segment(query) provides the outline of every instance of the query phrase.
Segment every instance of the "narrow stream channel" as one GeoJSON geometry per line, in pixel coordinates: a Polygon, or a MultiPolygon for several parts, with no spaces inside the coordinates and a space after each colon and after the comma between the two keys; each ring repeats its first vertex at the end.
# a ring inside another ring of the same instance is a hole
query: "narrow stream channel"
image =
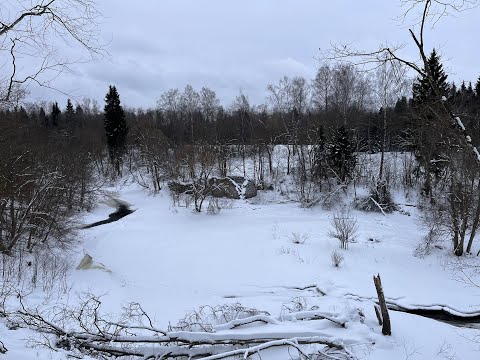
{"type": "Polygon", "coordinates": [[[408,309],[400,307],[397,305],[388,305],[389,310],[407,313],[428,318],[449,324],[456,327],[465,328],[480,329],[480,314],[474,314],[456,315],[449,312],[450,311],[435,309],[408,309]]]}

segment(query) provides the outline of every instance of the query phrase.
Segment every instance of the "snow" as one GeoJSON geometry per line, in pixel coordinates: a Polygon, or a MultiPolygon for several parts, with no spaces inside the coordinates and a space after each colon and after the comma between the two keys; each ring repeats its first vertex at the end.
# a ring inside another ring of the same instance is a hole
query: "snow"
{"type": "MultiPolygon", "coordinates": [[[[114,189],[120,198],[138,210],[117,222],[82,231],[83,244],[72,261],[76,266],[86,253],[97,263],[103,264],[110,272],[95,270],[76,270],[70,276],[71,290],[58,300],[72,305],[78,302],[77,294],[92,293],[101,296],[102,306],[110,313],[119,313],[124,304],[138,301],[154,321],[156,328],[165,329],[202,305],[239,304],[269,313],[254,316],[251,323],[243,325],[241,319],[214,325],[215,333],[196,334],[183,332],[169,332],[168,336],[184,336],[190,339],[224,339],[229,338],[248,339],[254,336],[267,336],[273,341],[295,342],[315,337],[345,344],[348,350],[361,359],[473,359],[478,357],[479,330],[462,328],[422,317],[390,310],[393,336],[383,337],[374,313],[373,301],[377,299],[372,276],[380,273],[386,298],[404,307],[447,308],[459,313],[480,313],[480,289],[455,280],[456,268],[449,251],[434,250],[432,255],[421,258],[412,255],[424,234],[418,225],[416,209],[391,214],[351,212],[357,218],[359,229],[358,239],[345,250],[340,250],[338,241],[328,236],[333,212],[317,207],[302,210],[297,203],[284,201],[277,192],[261,192],[255,199],[234,201],[232,208],[222,210],[218,215],[196,214],[184,207],[173,207],[167,189],[156,196],[148,196],[142,188],[133,184],[114,189]],[[334,250],[340,251],[346,259],[340,268],[332,267],[330,257],[334,250]],[[291,239],[293,233],[304,235],[307,240],[302,244],[294,244],[291,239]],[[304,320],[315,316],[320,317],[312,322],[304,320]]],[[[36,336],[29,330],[9,330],[1,324],[0,338],[9,350],[3,359],[65,359],[65,351],[51,352],[47,349],[25,347],[26,339],[36,336]]],[[[84,215],[84,223],[90,223],[105,218],[111,210],[102,202],[92,213],[84,215]]],[[[262,353],[262,359],[289,359],[288,354],[272,349],[262,353]]],[[[409,202],[396,192],[395,197],[403,203],[409,202]]]]}
{"type": "Polygon", "coordinates": [[[455,117],[455,119],[459,127],[464,131],[465,131],[465,127],[463,123],[460,118],[461,117],[456,116],[458,117],[455,117]]]}

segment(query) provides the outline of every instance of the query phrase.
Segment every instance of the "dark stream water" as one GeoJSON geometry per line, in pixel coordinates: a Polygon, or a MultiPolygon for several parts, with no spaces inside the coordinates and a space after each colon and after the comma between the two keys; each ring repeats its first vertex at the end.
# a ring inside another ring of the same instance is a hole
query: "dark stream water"
{"type": "Polygon", "coordinates": [[[409,309],[401,308],[396,306],[394,307],[389,307],[389,310],[402,312],[424,317],[439,321],[458,327],[465,328],[480,329],[480,315],[476,314],[471,315],[467,314],[463,315],[456,315],[444,310],[417,309],[409,309]]]}

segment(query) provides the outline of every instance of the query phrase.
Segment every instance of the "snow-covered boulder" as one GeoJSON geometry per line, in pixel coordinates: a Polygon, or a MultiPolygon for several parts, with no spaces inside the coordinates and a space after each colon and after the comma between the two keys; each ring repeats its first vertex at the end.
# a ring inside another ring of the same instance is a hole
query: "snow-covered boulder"
{"type": "Polygon", "coordinates": [[[213,187],[212,191],[212,195],[216,197],[223,197],[233,199],[246,199],[254,197],[257,195],[257,189],[255,184],[253,181],[237,176],[229,176],[231,177],[219,178],[213,178],[209,179],[209,184],[213,187]]]}
{"type": "Polygon", "coordinates": [[[169,189],[173,192],[177,194],[192,194],[193,192],[193,184],[189,183],[183,183],[172,181],[168,183],[168,185],[169,189]]]}
{"type": "MultiPolygon", "coordinates": [[[[257,195],[257,189],[256,184],[252,181],[239,176],[230,176],[221,178],[213,177],[208,180],[208,184],[207,191],[211,192],[212,196],[220,198],[239,199],[246,199],[254,197],[257,195]]],[[[168,185],[170,190],[177,194],[191,194],[195,191],[192,183],[180,183],[172,181],[168,185]]]]}

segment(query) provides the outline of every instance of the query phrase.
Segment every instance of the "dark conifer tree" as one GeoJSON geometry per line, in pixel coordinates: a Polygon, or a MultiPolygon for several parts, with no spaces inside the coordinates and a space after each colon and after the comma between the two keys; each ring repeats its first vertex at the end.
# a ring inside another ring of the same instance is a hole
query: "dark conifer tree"
{"type": "Polygon", "coordinates": [[[48,127],[49,123],[49,121],[48,116],[47,116],[43,107],[40,107],[38,117],[39,124],[45,127],[48,127]]]}
{"type": "Polygon", "coordinates": [[[16,119],[21,123],[25,123],[29,122],[30,118],[29,115],[23,106],[18,107],[20,108],[16,108],[15,115],[16,119]]]}
{"type": "Polygon", "coordinates": [[[78,126],[83,127],[85,124],[85,116],[83,108],[78,103],[75,109],[75,120],[78,125],[78,126]]]}
{"type": "Polygon", "coordinates": [[[50,118],[52,126],[57,128],[60,123],[61,111],[59,107],[57,102],[54,102],[52,106],[52,110],[50,114],[50,118]]]}
{"type": "Polygon", "coordinates": [[[356,165],[355,146],[351,138],[347,129],[343,125],[338,128],[334,134],[331,142],[328,146],[328,162],[329,168],[333,171],[335,176],[343,183],[348,179],[352,178],[353,171],[356,165]]]}
{"type": "Polygon", "coordinates": [[[125,114],[122,106],[121,105],[119,95],[115,86],[109,86],[109,90],[105,98],[104,117],[104,124],[109,152],[110,158],[115,168],[117,175],[121,175],[121,169],[122,157],[125,151],[128,129],[125,118],[125,114]]]}
{"type": "Polygon", "coordinates": [[[75,113],[74,108],[72,104],[70,98],[69,100],[68,98],[64,116],[65,118],[65,122],[68,127],[73,126],[75,113]]]}
{"type": "Polygon", "coordinates": [[[453,82],[450,87],[449,95],[448,98],[452,104],[456,104],[458,96],[459,95],[458,92],[456,84],[453,82]]]}
{"type": "MultiPolygon", "coordinates": [[[[435,87],[440,91],[440,95],[447,97],[449,94],[449,85],[447,81],[447,76],[440,61],[440,57],[434,48],[428,60],[428,67],[434,83],[435,87]]],[[[413,97],[414,103],[419,104],[436,101],[437,97],[428,78],[423,78],[417,77],[413,85],[413,97]]]]}
{"type": "Polygon", "coordinates": [[[477,80],[475,87],[475,91],[477,98],[480,98],[480,75],[479,78],[477,80]]]}
{"type": "Polygon", "coordinates": [[[413,130],[413,147],[418,160],[420,164],[425,170],[425,182],[423,187],[423,191],[426,196],[432,196],[432,182],[431,175],[434,174],[437,178],[441,176],[444,168],[447,164],[449,159],[448,154],[450,145],[449,136],[451,130],[444,126],[445,122],[438,119],[438,115],[443,113],[439,110],[438,95],[436,91],[440,92],[440,96],[444,97],[445,102],[451,95],[451,90],[439,56],[434,49],[428,59],[428,71],[431,76],[432,81],[427,78],[417,78],[413,86],[413,105],[416,115],[413,130]]]}

